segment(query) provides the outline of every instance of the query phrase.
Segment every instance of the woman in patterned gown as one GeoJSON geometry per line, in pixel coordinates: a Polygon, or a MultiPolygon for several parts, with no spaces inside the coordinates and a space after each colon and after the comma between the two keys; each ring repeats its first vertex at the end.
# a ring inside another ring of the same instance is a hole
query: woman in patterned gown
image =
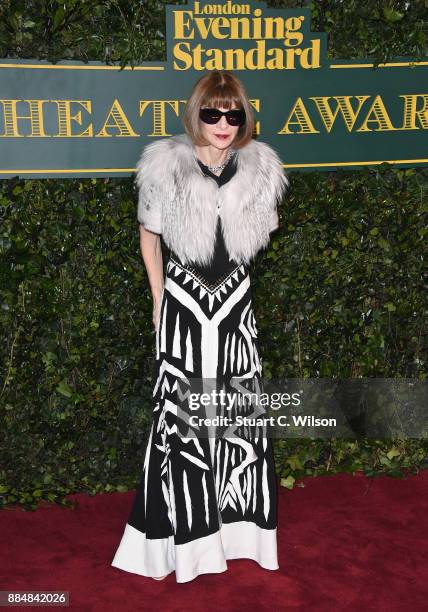
{"type": "Polygon", "coordinates": [[[137,179],[139,187],[138,219],[140,223],[141,248],[153,298],[153,322],[156,333],[156,347],[153,422],[146,449],[142,476],[124,532],[112,563],[115,568],[160,580],[175,571],[177,583],[188,582],[200,574],[225,572],[228,559],[249,558],[268,570],[278,570],[277,541],[276,479],[271,439],[265,435],[249,440],[244,437],[182,437],[177,430],[177,389],[183,380],[194,379],[223,381],[227,384],[236,377],[260,380],[262,369],[258,350],[256,321],[252,305],[249,264],[257,252],[268,245],[270,232],[278,227],[277,206],[289,183],[277,153],[265,143],[252,140],[254,121],[250,104],[242,83],[230,71],[212,71],[198,80],[186,105],[184,120],[186,133],[156,141],[146,146],[138,163],[137,179]],[[161,233],[170,251],[164,278],[160,237],[161,233]]]}

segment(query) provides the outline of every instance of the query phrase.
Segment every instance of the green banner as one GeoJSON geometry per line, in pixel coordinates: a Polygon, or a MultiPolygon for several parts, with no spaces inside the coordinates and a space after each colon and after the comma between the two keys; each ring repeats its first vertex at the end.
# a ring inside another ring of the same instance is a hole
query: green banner
{"type": "Polygon", "coordinates": [[[334,170],[340,167],[374,166],[386,162],[397,167],[428,166],[427,139],[428,115],[428,62],[401,57],[375,67],[367,60],[330,60],[326,58],[327,38],[324,32],[311,32],[310,8],[282,9],[268,8],[265,2],[248,2],[212,0],[165,6],[167,42],[167,61],[149,62],[136,66],[107,65],[100,62],[62,61],[56,64],[36,60],[0,59],[0,177],[100,177],[132,175],[142,147],[153,140],[184,132],[181,120],[187,97],[197,79],[208,70],[232,70],[244,83],[256,116],[256,136],[275,147],[288,170],[334,170]]]}

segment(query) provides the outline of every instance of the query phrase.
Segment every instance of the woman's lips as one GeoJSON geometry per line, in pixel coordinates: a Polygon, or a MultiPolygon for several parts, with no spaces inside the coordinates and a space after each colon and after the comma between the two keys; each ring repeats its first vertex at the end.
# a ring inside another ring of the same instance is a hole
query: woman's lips
{"type": "Polygon", "coordinates": [[[230,135],[226,135],[216,134],[217,137],[224,140],[228,138],[229,136],[230,135]]]}

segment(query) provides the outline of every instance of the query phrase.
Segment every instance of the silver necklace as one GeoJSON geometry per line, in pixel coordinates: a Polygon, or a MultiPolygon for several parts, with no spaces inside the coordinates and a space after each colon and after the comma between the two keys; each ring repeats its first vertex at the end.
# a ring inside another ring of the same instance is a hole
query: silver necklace
{"type": "Polygon", "coordinates": [[[207,165],[207,167],[211,172],[215,173],[223,170],[227,164],[231,156],[234,152],[234,150],[233,149],[229,149],[227,153],[225,161],[221,164],[216,166],[213,166],[207,165]]]}

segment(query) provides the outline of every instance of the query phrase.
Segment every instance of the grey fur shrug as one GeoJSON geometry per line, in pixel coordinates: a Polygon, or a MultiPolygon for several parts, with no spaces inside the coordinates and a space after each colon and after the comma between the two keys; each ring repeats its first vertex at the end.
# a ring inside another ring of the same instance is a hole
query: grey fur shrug
{"type": "Polygon", "coordinates": [[[238,150],[236,174],[220,188],[213,179],[204,175],[197,162],[196,151],[189,136],[185,133],[155,141],[145,146],[138,161],[136,180],[139,190],[137,219],[146,229],[162,235],[166,245],[177,254],[183,263],[209,264],[212,260],[214,248],[217,216],[221,217],[224,240],[229,256],[238,262],[248,264],[260,249],[267,247],[271,232],[278,227],[277,205],[282,199],[289,185],[289,181],[276,151],[266,143],[254,140],[238,150]]]}

